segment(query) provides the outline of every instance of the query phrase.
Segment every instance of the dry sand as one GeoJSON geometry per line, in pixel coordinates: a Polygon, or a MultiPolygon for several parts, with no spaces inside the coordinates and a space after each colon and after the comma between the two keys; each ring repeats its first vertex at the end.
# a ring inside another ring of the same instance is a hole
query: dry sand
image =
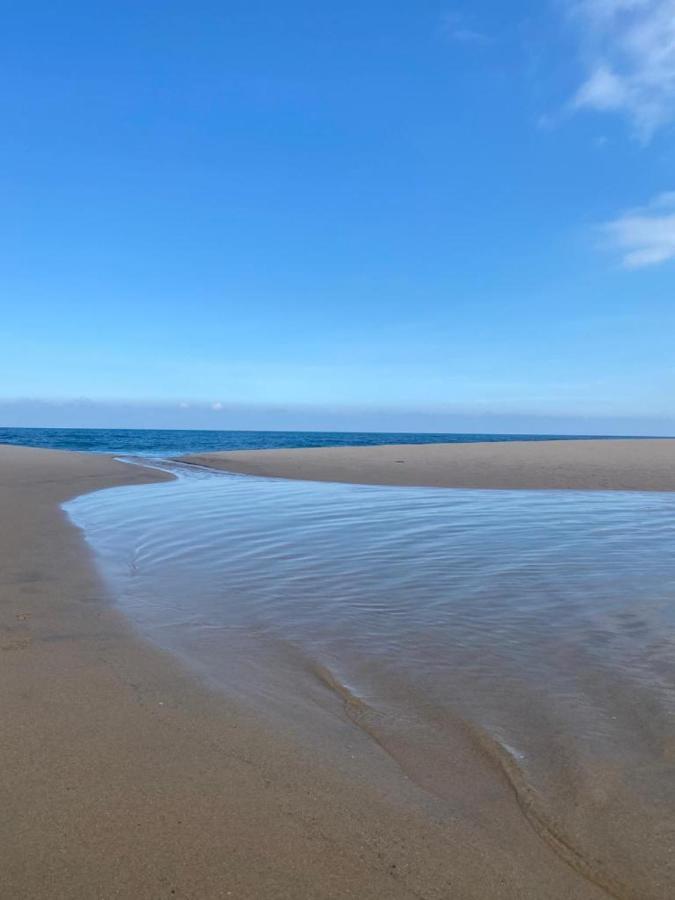
{"type": "Polygon", "coordinates": [[[336,697],[326,696],[344,726],[344,745],[336,748],[335,759],[349,759],[352,770],[271,729],[225,697],[210,691],[169,656],[139,640],[109,604],[80,532],[68,522],[58,505],[72,496],[105,487],[165,478],[161,473],[129,467],[102,456],[0,447],[0,887],[2,900],[77,898],[284,898],[318,900],[325,898],[463,900],[567,900],[608,897],[559,845],[553,847],[524,814],[503,771],[457,736],[457,783],[455,795],[440,801],[412,783],[391,758],[350,722],[336,697]]]}
{"type": "Polygon", "coordinates": [[[294,479],[388,485],[505,489],[553,489],[675,491],[675,439],[597,440],[491,442],[466,444],[393,445],[223,452],[185,456],[182,461],[243,474],[294,479]]]}

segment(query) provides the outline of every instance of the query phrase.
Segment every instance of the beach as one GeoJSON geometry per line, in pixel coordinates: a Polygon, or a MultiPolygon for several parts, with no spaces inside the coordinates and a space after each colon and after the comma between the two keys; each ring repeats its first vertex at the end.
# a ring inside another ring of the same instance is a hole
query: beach
{"type": "Polygon", "coordinates": [[[243,451],[189,455],[181,458],[183,462],[244,474],[281,478],[381,485],[419,486],[485,489],[675,491],[675,439],[585,439],[577,440],[526,441],[413,445],[392,445],[376,447],[339,447],[243,451]]]}
{"type": "MultiPolygon", "coordinates": [[[[0,895],[15,898],[125,897],[364,898],[533,898],[638,898],[634,886],[606,877],[532,814],[537,804],[517,793],[505,764],[458,728],[444,747],[445,761],[456,774],[442,799],[427,790],[358,724],[352,698],[327,682],[323,714],[331,716],[330,746],[305,741],[291,729],[277,727],[206,684],[171,655],[142,640],[114,607],[82,534],[65,516],[59,505],[75,496],[111,487],[165,482],[172,476],[158,470],[119,463],[108,456],[0,447],[0,566],[2,581],[0,656],[3,678],[1,748],[3,807],[0,829],[0,895]]],[[[666,491],[675,489],[675,440],[554,442],[542,444],[358,448],[211,454],[190,457],[190,462],[250,474],[333,481],[478,487],[531,487],[666,491]]],[[[649,896],[669,897],[666,878],[649,896]]]]}

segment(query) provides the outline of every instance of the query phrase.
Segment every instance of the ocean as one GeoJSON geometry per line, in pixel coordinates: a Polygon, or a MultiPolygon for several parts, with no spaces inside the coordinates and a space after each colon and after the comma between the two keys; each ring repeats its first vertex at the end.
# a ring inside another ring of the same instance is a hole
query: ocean
{"type": "Polygon", "coordinates": [[[136,429],[88,429],[14,428],[0,427],[0,443],[64,450],[108,453],[134,456],[163,457],[217,451],[336,446],[420,443],[467,443],[491,441],[531,441],[553,439],[581,439],[589,436],[548,435],[389,433],[280,431],[235,431],[136,429]]]}

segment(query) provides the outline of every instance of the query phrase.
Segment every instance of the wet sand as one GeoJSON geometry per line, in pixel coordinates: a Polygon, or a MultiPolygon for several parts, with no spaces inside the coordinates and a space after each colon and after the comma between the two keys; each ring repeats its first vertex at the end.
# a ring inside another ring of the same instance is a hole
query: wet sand
{"type": "Polygon", "coordinates": [[[448,797],[435,799],[407,777],[388,753],[352,722],[359,716],[327,683],[325,709],[336,719],[330,734],[334,746],[322,752],[268,726],[220,694],[208,689],[171,657],[139,640],[110,604],[80,532],[68,522],[58,505],[70,497],[106,487],[164,479],[164,474],[115,462],[111,457],[0,447],[0,663],[2,670],[0,760],[2,799],[0,818],[0,896],[15,898],[156,898],[161,897],[320,898],[551,898],[631,897],[630,885],[597,885],[575,856],[542,831],[519,803],[505,770],[459,729],[446,754],[456,767],[457,779],[448,797]]]}
{"type": "Polygon", "coordinates": [[[591,490],[675,491],[675,439],[611,439],[607,440],[572,440],[493,442],[466,444],[391,445],[384,446],[315,448],[226,452],[185,456],[181,461],[243,474],[294,479],[384,485],[504,489],[566,489],[591,490]]]}

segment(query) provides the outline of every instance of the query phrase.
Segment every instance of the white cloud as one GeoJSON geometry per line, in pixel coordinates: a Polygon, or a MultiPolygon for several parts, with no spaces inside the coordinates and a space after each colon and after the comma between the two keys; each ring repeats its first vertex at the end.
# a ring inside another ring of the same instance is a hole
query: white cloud
{"type": "Polygon", "coordinates": [[[573,16],[580,28],[587,58],[588,74],[571,102],[575,109],[589,109],[602,112],[613,111],[625,115],[631,123],[637,136],[644,142],[649,141],[657,131],[675,120],[675,0],[570,0],[573,16]]]}
{"type": "Polygon", "coordinates": [[[443,18],[443,29],[445,34],[451,39],[458,42],[463,43],[485,44],[490,42],[489,36],[467,25],[465,18],[462,14],[455,12],[447,12],[443,18]]]}
{"type": "Polygon", "coordinates": [[[220,411],[223,410],[224,406],[222,402],[214,402],[211,406],[212,410],[216,411],[220,411]]]}
{"type": "Polygon", "coordinates": [[[675,258],[675,192],[667,192],[657,196],[647,206],[629,211],[602,226],[602,230],[612,247],[620,251],[623,266],[630,269],[635,269],[663,263],[675,258]]]}
{"type": "Polygon", "coordinates": [[[604,64],[600,64],[580,88],[575,99],[575,104],[578,108],[587,106],[601,111],[621,109],[627,101],[626,88],[622,80],[604,64]]]}

